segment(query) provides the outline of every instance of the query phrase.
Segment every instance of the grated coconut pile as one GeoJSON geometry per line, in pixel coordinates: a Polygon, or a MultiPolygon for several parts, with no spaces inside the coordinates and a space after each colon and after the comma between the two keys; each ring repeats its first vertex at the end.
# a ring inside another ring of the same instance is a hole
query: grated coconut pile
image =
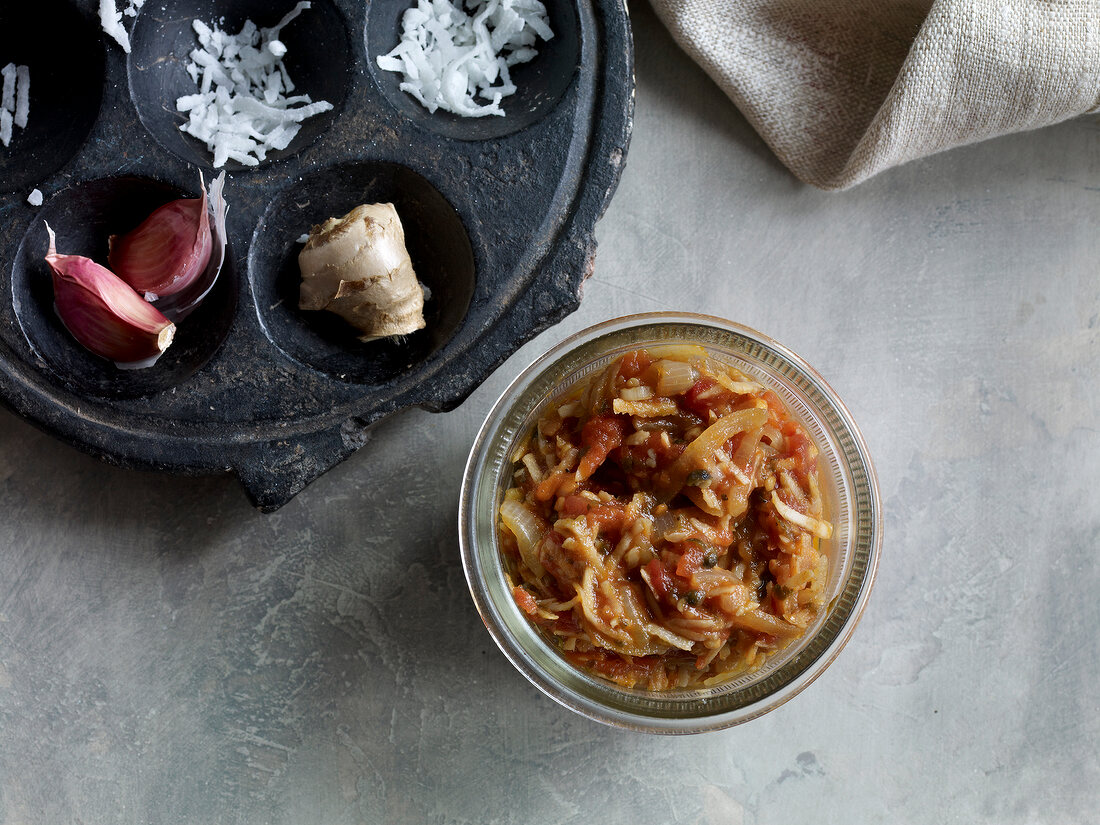
{"type": "Polygon", "coordinates": [[[554,35],[547,21],[546,7],[538,0],[466,0],[467,13],[460,2],[453,4],[447,0],[418,0],[417,4],[403,13],[401,41],[393,50],[376,58],[380,69],[404,74],[400,89],[416,98],[430,113],[442,109],[465,117],[505,116],[499,102],[517,91],[508,71],[512,66],[532,60],[537,54],[536,39],[550,40],[554,35]],[[490,102],[479,105],[474,96],[490,102]]]}
{"type": "Polygon", "coordinates": [[[255,166],[266,158],[268,152],[287,148],[305,119],[333,108],[327,100],[314,102],[306,94],[286,96],[296,89],[283,64],[286,47],[279,39],[281,29],[312,5],[301,1],[273,28],[259,28],[250,20],[246,21],[240,32],[234,36],[195,19],[193,26],[201,47],[192,51],[186,68],[199,91],[176,99],[176,110],[189,116],[180,129],[204,142],[213,155],[216,169],[231,159],[247,166],[255,166]]]}

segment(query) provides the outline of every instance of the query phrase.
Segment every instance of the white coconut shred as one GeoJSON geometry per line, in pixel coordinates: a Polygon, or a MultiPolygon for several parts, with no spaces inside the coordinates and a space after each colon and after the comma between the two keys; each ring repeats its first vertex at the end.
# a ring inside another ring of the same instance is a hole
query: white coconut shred
{"type": "Polygon", "coordinates": [[[30,75],[28,66],[8,63],[0,71],[0,78],[2,78],[2,90],[0,90],[0,142],[6,147],[10,146],[15,126],[21,129],[26,127],[29,115],[29,99],[30,75]]]}
{"type": "Polygon", "coordinates": [[[287,48],[279,39],[281,29],[312,5],[308,2],[299,2],[275,27],[259,28],[249,19],[235,36],[195,19],[193,26],[201,48],[192,51],[186,69],[198,87],[198,93],[176,99],[176,110],[189,116],[180,129],[203,141],[214,156],[214,168],[222,167],[230,158],[246,166],[255,166],[265,159],[269,151],[286,149],[300,129],[301,121],[334,107],[327,101],[314,101],[306,94],[286,96],[296,88],[282,62],[287,48]]]}
{"type": "Polygon", "coordinates": [[[535,45],[538,39],[549,40],[555,36],[548,23],[546,7],[538,0],[466,0],[464,10],[461,0],[456,5],[447,0],[420,0],[403,14],[401,40],[393,50],[377,57],[377,64],[382,70],[400,73],[405,77],[399,88],[415,98],[430,112],[442,109],[465,117],[505,116],[500,100],[517,92],[510,76],[510,67],[532,60],[538,54],[535,45]],[[489,102],[477,103],[475,96],[489,102]]]}
{"type": "Polygon", "coordinates": [[[123,15],[134,17],[146,0],[129,0],[121,12],[118,8],[114,0],[100,0],[99,9],[99,15],[101,26],[104,32],[113,38],[123,49],[128,54],[131,50],[130,41],[122,20],[123,15]]]}

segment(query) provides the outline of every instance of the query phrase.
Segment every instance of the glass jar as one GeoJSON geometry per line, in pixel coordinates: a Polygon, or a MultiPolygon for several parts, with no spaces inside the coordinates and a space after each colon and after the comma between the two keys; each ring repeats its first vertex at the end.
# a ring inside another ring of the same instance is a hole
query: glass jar
{"type": "Polygon", "coordinates": [[[611,320],[572,335],[538,359],[513,381],[491,410],[474,443],[465,471],[459,514],[460,544],[465,574],[478,611],[497,645],[527,679],[553,700],[593,720],[633,730],[677,734],[715,730],[742,723],[775,708],[802,690],[833,661],[855,628],[871,591],[882,538],[882,518],[876,478],[863,438],[843,403],[815,370],[793,352],[756,331],[718,318],[681,313],[650,313],[611,320]],[[833,536],[820,544],[830,561],[825,606],[804,633],[768,658],[763,665],[709,688],[656,691],[624,688],[571,665],[516,605],[506,579],[498,536],[498,509],[515,471],[510,458],[544,411],[576,385],[632,349],[679,343],[696,344],[775,392],[819,446],[819,477],[828,519],[833,525],[833,536]]]}

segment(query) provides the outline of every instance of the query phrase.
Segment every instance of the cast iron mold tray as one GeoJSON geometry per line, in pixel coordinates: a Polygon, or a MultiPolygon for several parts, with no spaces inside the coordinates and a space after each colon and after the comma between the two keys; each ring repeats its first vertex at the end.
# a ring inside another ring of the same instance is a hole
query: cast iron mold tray
{"type": "Polygon", "coordinates": [[[246,18],[270,27],[293,6],[293,0],[148,0],[132,23],[130,56],[101,33],[95,0],[39,0],[5,4],[0,13],[0,63],[25,63],[31,70],[30,121],[0,156],[0,396],[11,409],[61,439],[116,465],[191,474],[236,473],[256,507],[273,511],[365,442],[367,427],[384,415],[414,405],[434,412],[452,409],[522,344],[575,309],[596,254],[593,230],[618,182],[629,139],[634,89],[632,39],[624,0],[548,0],[554,39],[540,45],[539,57],[513,73],[521,92],[504,102],[508,116],[471,119],[429,113],[398,89],[398,76],[378,70],[374,58],[397,44],[401,13],[413,0],[317,0],[283,31],[288,69],[299,90],[334,103],[334,110],[306,121],[295,142],[254,169],[227,163],[228,245],[222,277],[198,311],[181,323],[175,342],[153,369],[125,372],[83,350],[70,338],[53,311],[44,219],[58,232],[60,250],[105,262],[107,235],[126,231],[157,205],[179,196],[197,196],[199,174],[216,175],[206,148],[179,131],[174,99],[195,89],[184,69],[195,17],[235,33],[246,18]],[[362,343],[323,314],[297,310],[297,239],[313,225],[368,201],[392,201],[400,212],[417,275],[431,289],[426,329],[401,339],[362,343]],[[46,195],[43,207],[31,208],[25,198],[35,186],[46,195]]]}

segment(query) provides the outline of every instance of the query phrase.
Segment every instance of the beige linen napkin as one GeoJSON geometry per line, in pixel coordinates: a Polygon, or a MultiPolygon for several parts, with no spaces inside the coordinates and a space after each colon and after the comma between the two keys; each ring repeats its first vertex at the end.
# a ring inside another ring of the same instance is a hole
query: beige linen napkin
{"type": "Polygon", "coordinates": [[[678,42],[725,91],[784,164],[803,181],[828,189],[848,188],[889,167],[942,150],[1004,134],[1048,125],[1082,114],[1100,111],[1100,0],[650,0],[678,42]]]}

